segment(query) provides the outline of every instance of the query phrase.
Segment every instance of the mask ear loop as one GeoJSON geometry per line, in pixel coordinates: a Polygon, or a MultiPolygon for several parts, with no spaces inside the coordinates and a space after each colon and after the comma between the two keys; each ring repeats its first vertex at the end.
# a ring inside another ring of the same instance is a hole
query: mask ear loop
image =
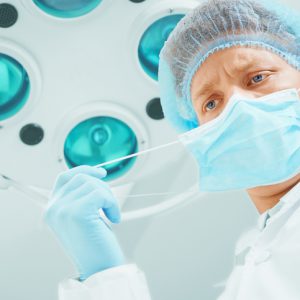
{"type": "Polygon", "coordinates": [[[131,158],[142,155],[165,148],[181,143],[178,141],[179,140],[175,141],[165,144],[151,148],[126,156],[122,157],[109,161],[99,164],[93,166],[93,167],[98,168],[114,163],[131,158]]]}

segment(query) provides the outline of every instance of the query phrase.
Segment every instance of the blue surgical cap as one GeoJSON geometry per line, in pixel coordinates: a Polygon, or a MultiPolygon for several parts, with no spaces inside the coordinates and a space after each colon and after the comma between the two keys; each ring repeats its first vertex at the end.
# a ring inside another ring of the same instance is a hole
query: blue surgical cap
{"type": "Polygon", "coordinates": [[[300,14],[274,0],[209,0],[201,4],[185,16],[177,25],[169,37],[160,53],[159,72],[158,79],[162,106],[166,119],[180,132],[188,131],[199,126],[196,114],[193,108],[190,92],[192,79],[199,68],[208,57],[218,51],[236,46],[255,47],[263,48],[277,54],[296,69],[300,71],[300,14]]]}

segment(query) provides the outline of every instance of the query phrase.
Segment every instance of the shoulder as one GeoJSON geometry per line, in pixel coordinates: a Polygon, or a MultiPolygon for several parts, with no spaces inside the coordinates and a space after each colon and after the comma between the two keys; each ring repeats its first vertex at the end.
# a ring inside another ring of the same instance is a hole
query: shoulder
{"type": "Polygon", "coordinates": [[[298,234],[300,237],[300,200],[293,206],[295,207],[291,207],[288,213],[287,221],[286,222],[283,228],[284,230],[285,231],[290,233],[294,232],[298,234]]]}

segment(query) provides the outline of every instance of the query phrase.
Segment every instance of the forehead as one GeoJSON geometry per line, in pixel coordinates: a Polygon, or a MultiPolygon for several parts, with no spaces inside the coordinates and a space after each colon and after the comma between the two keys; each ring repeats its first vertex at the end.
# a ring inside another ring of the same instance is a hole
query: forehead
{"type": "Polygon", "coordinates": [[[207,71],[212,65],[215,67],[225,67],[239,70],[244,68],[244,66],[250,63],[265,62],[272,62],[283,61],[279,56],[275,54],[270,51],[260,48],[240,47],[233,47],[231,48],[222,50],[215,53],[208,57],[199,69],[199,73],[207,71]]]}

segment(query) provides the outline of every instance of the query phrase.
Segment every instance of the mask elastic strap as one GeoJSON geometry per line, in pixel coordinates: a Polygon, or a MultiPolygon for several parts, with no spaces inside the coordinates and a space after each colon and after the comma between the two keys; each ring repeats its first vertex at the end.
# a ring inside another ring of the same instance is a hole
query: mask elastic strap
{"type": "Polygon", "coordinates": [[[181,143],[177,140],[166,144],[155,147],[145,150],[139,152],[126,156],[119,158],[106,162],[93,166],[97,168],[102,167],[108,165],[112,163],[118,162],[123,160],[138,156],[158,150],[175,145],[181,143]]]}

